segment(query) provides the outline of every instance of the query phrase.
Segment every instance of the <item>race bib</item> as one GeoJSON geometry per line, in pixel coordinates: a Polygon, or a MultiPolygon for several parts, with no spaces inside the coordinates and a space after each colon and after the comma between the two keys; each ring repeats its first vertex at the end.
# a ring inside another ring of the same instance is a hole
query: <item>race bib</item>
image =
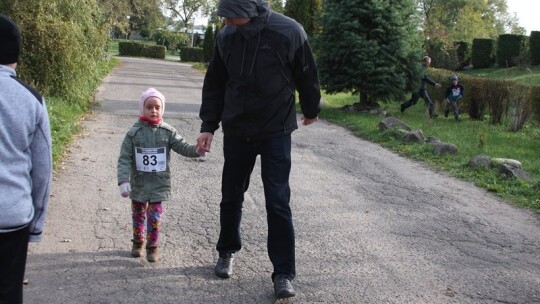
{"type": "Polygon", "coordinates": [[[453,92],[453,96],[455,97],[459,96],[461,92],[460,93],[460,89],[453,89],[452,92],[453,92]]]}
{"type": "Polygon", "coordinates": [[[147,172],[162,172],[166,170],[166,158],[167,160],[166,150],[164,147],[156,148],[143,148],[135,147],[135,153],[136,167],[138,171],[147,172]]]}

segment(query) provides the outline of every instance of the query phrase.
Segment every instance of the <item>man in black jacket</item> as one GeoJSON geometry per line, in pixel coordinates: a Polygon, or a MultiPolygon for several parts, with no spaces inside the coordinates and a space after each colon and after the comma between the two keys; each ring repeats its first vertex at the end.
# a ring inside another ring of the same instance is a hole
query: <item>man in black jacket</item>
{"type": "Polygon", "coordinates": [[[429,116],[431,118],[437,117],[437,114],[435,112],[435,107],[426,89],[426,83],[439,88],[441,87],[441,84],[434,81],[428,76],[427,71],[429,67],[431,62],[431,58],[427,56],[423,56],[423,76],[421,79],[421,86],[418,91],[414,92],[411,97],[408,101],[401,104],[401,111],[402,113],[409,107],[416,104],[419,98],[423,98],[428,108],[429,116]]]}
{"type": "Polygon", "coordinates": [[[220,255],[214,270],[217,276],[227,278],[231,276],[234,254],[241,249],[240,224],[243,203],[257,155],[261,156],[261,172],[266,203],[268,226],[268,253],[274,268],[272,275],[276,297],[281,298],[291,297],[295,295],[291,282],[295,276],[295,244],[290,201],[289,175],[291,166],[291,133],[298,128],[295,107],[295,89],[299,94],[299,102],[303,114],[301,118],[303,125],[309,125],[317,120],[320,109],[320,89],[317,69],[308,42],[307,36],[300,24],[286,16],[270,11],[265,0],[221,0],[218,9],[218,15],[224,18],[225,25],[216,37],[216,45],[204,81],[200,117],[202,121],[201,132],[197,140],[197,146],[209,152],[214,133],[221,123],[224,135],[224,165],[222,179],[222,199],[220,205],[220,221],[221,229],[216,248],[220,255]]]}

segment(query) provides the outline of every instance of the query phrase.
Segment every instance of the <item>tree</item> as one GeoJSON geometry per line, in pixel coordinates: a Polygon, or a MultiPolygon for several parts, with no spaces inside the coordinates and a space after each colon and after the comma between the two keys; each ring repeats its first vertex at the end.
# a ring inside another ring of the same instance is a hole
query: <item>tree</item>
{"type": "Polygon", "coordinates": [[[420,21],[416,12],[416,0],[365,0],[360,2],[352,0],[324,1],[321,36],[317,39],[318,55],[318,64],[322,86],[327,93],[348,92],[360,92],[360,103],[367,103],[378,99],[383,100],[402,98],[407,88],[412,89],[418,82],[418,73],[420,58],[422,54],[420,36],[418,30],[420,21]]]}
{"type": "Polygon", "coordinates": [[[201,13],[202,15],[206,16],[210,14],[215,5],[215,1],[207,0],[164,0],[164,4],[166,8],[172,12],[174,18],[179,18],[187,33],[188,26],[192,26],[197,13],[201,13]]]}
{"type": "Polygon", "coordinates": [[[271,10],[279,13],[283,13],[284,12],[284,8],[283,1],[281,0],[268,0],[269,6],[271,10]]]}
{"type": "Polygon", "coordinates": [[[450,45],[455,41],[464,41],[471,43],[474,38],[487,38],[496,39],[500,34],[507,33],[524,34],[525,30],[518,26],[517,16],[509,14],[506,0],[486,0],[482,1],[474,0],[417,0],[420,9],[423,15],[423,24],[425,39],[430,40],[439,39],[444,36],[447,44],[450,45]]]}
{"type": "Polygon", "coordinates": [[[157,3],[152,4],[151,1],[146,1],[146,5],[138,7],[133,7],[132,14],[129,20],[130,26],[130,30],[139,31],[140,35],[144,37],[151,37],[153,33],[159,29],[165,27],[165,18],[162,13],[161,9],[157,3]]]}
{"type": "Polygon", "coordinates": [[[113,29],[129,34],[133,30],[140,31],[143,36],[149,36],[157,29],[164,26],[164,18],[161,9],[161,0],[117,0],[113,1],[105,0],[98,0],[103,9],[105,15],[105,19],[111,24],[113,29]]]}
{"type": "Polygon", "coordinates": [[[304,29],[309,36],[312,37],[317,34],[320,30],[320,20],[322,8],[321,0],[287,0],[284,10],[284,14],[294,19],[298,22],[303,25],[304,29]]]}
{"type": "Polygon", "coordinates": [[[206,28],[203,44],[203,57],[205,62],[209,62],[214,48],[214,34],[213,25],[209,23],[207,29],[206,28]]]}
{"type": "Polygon", "coordinates": [[[17,23],[20,29],[23,38],[21,55],[17,68],[17,73],[23,80],[36,86],[41,93],[47,96],[61,97],[72,104],[86,105],[88,89],[99,80],[98,75],[99,64],[104,60],[103,54],[108,40],[109,28],[101,8],[97,0],[51,0],[46,2],[38,0],[19,1],[15,0],[1,0],[0,5],[0,12],[7,15],[17,23]]]}

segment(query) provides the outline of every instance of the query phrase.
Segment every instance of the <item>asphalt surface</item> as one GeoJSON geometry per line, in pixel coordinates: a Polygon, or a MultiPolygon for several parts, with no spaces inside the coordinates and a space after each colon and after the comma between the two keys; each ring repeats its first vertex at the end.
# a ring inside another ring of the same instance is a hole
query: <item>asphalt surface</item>
{"type": "MultiPolygon", "coordinates": [[[[513,207],[471,184],[457,180],[358,138],[346,130],[321,121],[309,126],[302,126],[293,133],[292,206],[297,238],[297,276],[293,283],[297,292],[297,297],[277,302],[291,303],[540,303],[540,219],[537,214],[513,207]]],[[[198,114],[203,76],[186,64],[133,58],[122,58],[123,63],[106,78],[99,90],[95,112],[83,121],[84,130],[71,146],[62,166],[55,173],[50,207],[43,242],[30,245],[26,276],[25,303],[275,303],[270,277],[271,267],[266,250],[266,219],[259,163],[255,168],[246,197],[242,226],[243,248],[237,255],[233,278],[224,280],[216,277],[212,272],[218,253],[214,250],[218,234],[221,170],[223,162],[221,132],[216,133],[212,151],[205,161],[189,159],[175,154],[172,159],[173,186],[172,199],[165,203],[160,247],[161,261],[152,264],[141,258],[130,258],[131,221],[129,200],[120,197],[116,181],[116,164],[121,142],[128,128],[138,119],[138,95],[149,87],[155,87],[166,95],[165,121],[175,126],[188,141],[194,143],[200,126],[198,114]]]]}

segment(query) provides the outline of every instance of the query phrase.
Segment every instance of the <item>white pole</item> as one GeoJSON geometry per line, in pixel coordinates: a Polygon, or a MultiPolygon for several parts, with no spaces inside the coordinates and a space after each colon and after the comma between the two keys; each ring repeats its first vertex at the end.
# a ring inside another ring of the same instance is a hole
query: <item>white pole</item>
{"type": "Polygon", "coordinates": [[[192,30],[191,46],[193,49],[194,45],[194,25],[195,19],[193,19],[192,30]]]}

